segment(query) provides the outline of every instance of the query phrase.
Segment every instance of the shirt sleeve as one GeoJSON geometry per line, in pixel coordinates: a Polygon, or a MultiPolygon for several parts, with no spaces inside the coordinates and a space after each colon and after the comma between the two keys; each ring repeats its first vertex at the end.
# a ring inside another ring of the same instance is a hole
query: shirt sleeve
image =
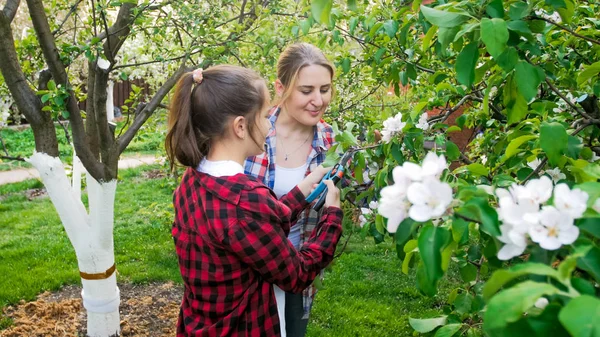
{"type": "Polygon", "coordinates": [[[250,214],[246,217],[234,220],[228,227],[223,244],[242,261],[258,272],[267,282],[275,284],[285,291],[297,293],[309,286],[320,271],[331,262],[342,231],[341,224],[343,213],[338,207],[329,207],[323,212],[318,225],[308,241],[297,252],[287,239],[281,225],[276,223],[262,222],[250,214]]]}
{"type": "Polygon", "coordinates": [[[296,221],[301,211],[305,209],[308,204],[305,197],[296,185],[290,192],[280,198],[279,201],[289,207],[292,213],[291,218],[292,222],[296,221]]]}

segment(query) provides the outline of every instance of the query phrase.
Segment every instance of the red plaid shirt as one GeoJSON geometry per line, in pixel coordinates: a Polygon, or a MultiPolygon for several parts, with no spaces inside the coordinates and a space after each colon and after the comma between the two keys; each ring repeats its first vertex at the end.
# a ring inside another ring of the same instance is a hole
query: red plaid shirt
{"type": "Polygon", "coordinates": [[[223,177],[214,177],[189,168],[186,172],[174,194],[175,218],[172,231],[185,288],[178,323],[177,336],[280,336],[280,325],[272,283],[289,292],[300,292],[309,286],[318,273],[330,263],[342,231],[341,227],[342,211],[336,207],[326,209],[310,239],[297,252],[286,238],[292,222],[307,204],[303,195],[297,187],[287,195],[278,200],[271,190],[257,179],[243,174],[223,177]]]}

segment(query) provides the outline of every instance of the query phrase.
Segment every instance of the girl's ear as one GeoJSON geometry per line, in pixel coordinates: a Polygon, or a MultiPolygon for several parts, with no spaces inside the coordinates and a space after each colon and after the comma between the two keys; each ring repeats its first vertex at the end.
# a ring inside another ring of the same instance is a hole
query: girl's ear
{"type": "Polygon", "coordinates": [[[285,90],[285,87],[279,79],[278,78],[275,82],[275,88],[276,94],[278,97],[282,97],[285,90]]]}
{"type": "Polygon", "coordinates": [[[233,121],[232,126],[234,135],[240,139],[245,139],[248,128],[246,119],[242,116],[237,116],[233,121]]]}

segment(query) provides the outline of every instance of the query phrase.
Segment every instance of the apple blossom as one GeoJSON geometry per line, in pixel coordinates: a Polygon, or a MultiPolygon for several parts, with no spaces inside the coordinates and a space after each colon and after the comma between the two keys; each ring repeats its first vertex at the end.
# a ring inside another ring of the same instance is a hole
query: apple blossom
{"type": "Polygon", "coordinates": [[[377,209],[379,204],[378,203],[378,202],[374,200],[369,203],[369,208],[373,210],[376,210],[377,209]]]}
{"type": "Polygon", "coordinates": [[[587,201],[589,197],[588,194],[579,189],[575,189],[571,190],[566,184],[558,184],[554,190],[554,204],[557,209],[567,214],[576,219],[581,217],[587,208],[587,201]]]}
{"type": "Polygon", "coordinates": [[[365,215],[369,215],[373,213],[372,212],[371,209],[367,208],[360,208],[361,212],[361,214],[359,217],[360,225],[361,229],[367,222],[365,215]]]}
{"type": "Polygon", "coordinates": [[[413,220],[421,222],[427,221],[433,218],[437,218],[444,214],[447,208],[453,200],[452,191],[451,187],[448,184],[432,178],[428,178],[421,182],[416,182],[410,185],[407,191],[407,198],[412,204],[409,210],[409,215],[413,220]]]}
{"type": "Polygon", "coordinates": [[[566,176],[565,174],[561,172],[559,168],[555,168],[551,170],[546,170],[545,173],[549,175],[554,183],[566,178],[566,176]]]}
{"type": "Polygon", "coordinates": [[[540,309],[544,309],[549,303],[548,299],[547,299],[544,297],[540,297],[535,303],[534,305],[535,307],[540,309]]]}
{"type": "Polygon", "coordinates": [[[402,121],[402,115],[403,114],[399,113],[394,116],[389,118],[383,122],[383,130],[381,131],[382,137],[383,142],[389,142],[394,135],[399,132],[405,127],[406,123],[402,121]]]}
{"type": "Polygon", "coordinates": [[[428,130],[429,126],[427,119],[428,116],[427,113],[423,113],[420,117],[417,124],[415,126],[420,129],[424,131],[428,130]]]}
{"type": "Polygon", "coordinates": [[[556,208],[552,206],[544,206],[540,212],[539,217],[539,223],[530,227],[529,234],[532,240],[537,243],[543,248],[549,250],[555,250],[566,244],[571,244],[576,240],[579,234],[579,228],[574,226],[573,219],[569,214],[560,211],[556,208]]]}
{"type": "Polygon", "coordinates": [[[537,158],[532,161],[527,163],[527,165],[531,168],[535,170],[536,169],[540,166],[542,161],[539,159],[537,158]]]}
{"type": "Polygon", "coordinates": [[[387,219],[387,230],[391,233],[395,233],[400,223],[406,218],[409,205],[406,201],[406,187],[403,187],[398,184],[394,184],[383,188],[380,193],[381,197],[379,201],[378,213],[387,219]]]}

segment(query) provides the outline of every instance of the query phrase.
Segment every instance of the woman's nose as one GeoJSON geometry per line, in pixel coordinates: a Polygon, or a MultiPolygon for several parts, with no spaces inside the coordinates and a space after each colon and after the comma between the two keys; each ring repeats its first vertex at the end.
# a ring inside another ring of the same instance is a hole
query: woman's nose
{"type": "Polygon", "coordinates": [[[317,92],[313,98],[312,102],[315,107],[320,108],[323,104],[323,98],[321,93],[319,92],[317,92]]]}

